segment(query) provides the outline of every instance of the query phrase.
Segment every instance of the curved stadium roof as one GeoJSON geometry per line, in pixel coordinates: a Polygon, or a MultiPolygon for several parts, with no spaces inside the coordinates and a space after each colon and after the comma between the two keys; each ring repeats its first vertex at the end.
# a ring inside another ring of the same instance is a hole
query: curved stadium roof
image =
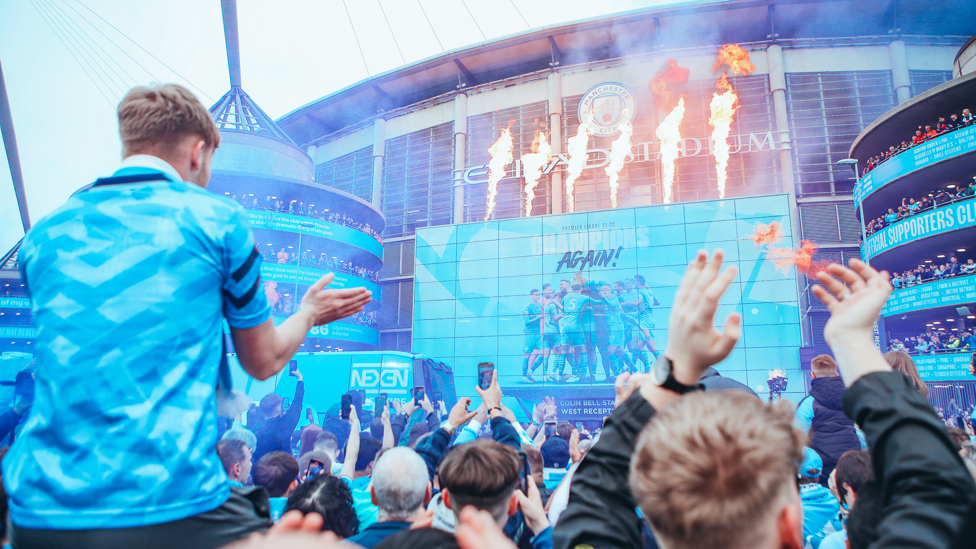
{"type": "Polygon", "coordinates": [[[371,77],[296,109],[276,121],[298,145],[309,145],[322,137],[385,112],[466,88],[550,69],[552,65],[567,66],[654,52],[735,42],[740,44],[781,40],[811,40],[835,38],[886,43],[896,36],[956,37],[946,43],[956,45],[976,32],[976,21],[959,15],[972,12],[970,0],[942,0],[938,2],[918,2],[910,0],[730,0],[706,2],[689,2],[669,7],[654,7],[531,30],[453,50],[371,77]]]}

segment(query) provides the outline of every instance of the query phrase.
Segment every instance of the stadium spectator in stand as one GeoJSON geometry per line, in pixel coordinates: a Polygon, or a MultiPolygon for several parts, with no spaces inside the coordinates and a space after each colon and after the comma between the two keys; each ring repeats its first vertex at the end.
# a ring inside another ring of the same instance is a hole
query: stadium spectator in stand
{"type": "Polygon", "coordinates": [[[798,404],[795,415],[797,427],[810,436],[809,446],[819,454],[823,463],[820,479],[821,485],[826,486],[827,480],[839,457],[846,451],[860,449],[860,443],[853,423],[844,413],[842,399],[845,389],[844,380],[838,376],[836,361],[828,355],[820,355],[811,360],[811,377],[810,394],[798,404]]]}
{"type": "Polygon", "coordinates": [[[318,475],[295,488],[288,497],[284,508],[285,512],[296,510],[301,511],[304,515],[315,513],[324,519],[320,530],[331,532],[341,538],[347,538],[358,533],[359,529],[359,523],[353,507],[352,495],[347,485],[341,480],[331,475],[318,475]]]}
{"type": "Polygon", "coordinates": [[[218,442],[216,449],[219,457],[232,486],[237,486],[242,487],[247,483],[252,467],[252,454],[250,449],[242,440],[236,439],[229,439],[218,442]]]}
{"type": "Polygon", "coordinates": [[[223,319],[228,321],[240,363],[248,374],[262,381],[280,371],[299,347],[309,329],[359,312],[370,298],[365,288],[322,291],[332,278],[327,275],[310,287],[299,312],[276,328],[264,293],[258,291],[261,260],[241,205],[205,191],[220,135],[208,111],[191,92],[175,84],[132,88],[119,104],[118,115],[123,159],[121,169],[68,199],[63,206],[36,224],[24,238],[19,251],[21,274],[33,300],[37,327],[38,393],[31,415],[3,464],[10,505],[10,540],[20,548],[59,546],[88,547],[175,545],[188,549],[218,547],[269,526],[250,500],[229,484],[216,452],[216,379],[231,379],[221,349],[223,319]],[[144,289],[121,297],[119,287],[144,289]],[[70,347],[78,350],[67,354],[54,351],[70,347]]]}
{"type": "Polygon", "coordinates": [[[288,497],[299,485],[298,477],[300,472],[299,464],[291,454],[285,452],[275,451],[264,456],[253,465],[252,474],[254,485],[262,487],[267,491],[270,498],[270,510],[272,520],[277,521],[284,512],[288,497]]]}
{"type": "MultiPolygon", "coordinates": [[[[567,506],[556,523],[553,545],[560,549],[587,545],[603,548],[642,546],[640,523],[634,510],[636,503],[649,522],[660,545],[667,548],[802,547],[802,513],[795,479],[802,454],[802,438],[785,414],[742,393],[729,391],[707,394],[693,389],[704,370],[729,355],[741,331],[738,314],[730,315],[723,334],[714,327],[716,304],[736,274],[733,268],[720,275],[722,253],[707,265],[701,251],[686,273],[673,302],[665,360],[657,362],[654,375],[617,379],[617,407],[606,422],[601,437],[574,472],[567,506]]],[[[971,542],[976,523],[976,486],[949,444],[944,428],[921,396],[899,375],[894,375],[873,344],[873,324],[892,290],[885,277],[856,259],[850,269],[834,264],[816,276],[823,285],[812,290],[832,312],[824,332],[849,386],[844,398],[847,412],[862,426],[874,456],[878,484],[888,504],[878,529],[877,547],[963,547],[971,542]]]]}
{"type": "Polygon", "coordinates": [[[291,452],[291,439],[301,418],[303,410],[304,386],[303,377],[300,371],[296,369],[294,375],[297,379],[296,389],[291,404],[286,412],[282,412],[282,397],[274,393],[270,393],[261,399],[261,408],[263,420],[253,429],[258,439],[257,448],[255,452],[255,459],[259,460],[264,455],[273,451],[291,452]]]}
{"type": "Polygon", "coordinates": [[[426,503],[430,500],[432,493],[432,485],[428,478],[427,466],[423,459],[411,448],[397,447],[384,452],[375,465],[369,490],[373,504],[377,506],[379,510],[377,521],[365,528],[357,535],[349,538],[350,542],[370,549],[387,537],[409,528],[413,521],[421,517],[426,503]]]}

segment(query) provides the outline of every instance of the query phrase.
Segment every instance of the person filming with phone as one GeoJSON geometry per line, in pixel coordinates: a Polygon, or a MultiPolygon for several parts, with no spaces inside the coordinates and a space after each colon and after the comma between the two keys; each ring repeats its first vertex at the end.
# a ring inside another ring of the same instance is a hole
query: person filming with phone
{"type": "Polygon", "coordinates": [[[291,453],[291,439],[301,418],[305,388],[303,377],[295,361],[291,361],[295,367],[290,367],[289,374],[297,379],[296,390],[287,411],[282,410],[283,398],[275,393],[268,394],[261,401],[260,408],[264,418],[259,425],[255,433],[258,441],[253,457],[254,463],[268,453],[275,451],[291,453]]]}

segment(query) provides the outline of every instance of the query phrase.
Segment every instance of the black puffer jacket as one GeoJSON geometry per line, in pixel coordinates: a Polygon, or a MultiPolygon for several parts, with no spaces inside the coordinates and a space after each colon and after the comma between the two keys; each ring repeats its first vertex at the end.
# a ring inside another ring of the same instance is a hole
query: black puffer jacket
{"type": "Polygon", "coordinates": [[[835,467],[841,455],[848,450],[861,450],[860,442],[855,430],[855,423],[844,414],[843,399],[845,387],[843,379],[838,376],[813,379],[809,395],[813,398],[813,418],[811,422],[809,446],[819,454],[823,462],[823,466],[820,481],[823,486],[827,486],[828,477],[835,467]]]}

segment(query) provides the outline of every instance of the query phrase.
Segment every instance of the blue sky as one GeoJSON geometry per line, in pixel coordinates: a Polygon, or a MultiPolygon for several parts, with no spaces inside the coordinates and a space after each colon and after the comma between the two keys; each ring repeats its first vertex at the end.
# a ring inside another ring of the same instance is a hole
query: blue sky
{"type": "MultiPolygon", "coordinates": [[[[62,204],[74,190],[115,170],[121,157],[114,108],[126,90],[134,85],[155,82],[189,83],[208,108],[229,88],[219,0],[22,0],[0,2],[0,55],[11,104],[32,222],[37,221],[62,204]]],[[[431,22],[429,26],[416,0],[347,0],[348,17],[341,0],[238,0],[243,87],[273,118],[367,77],[452,49],[494,38],[567,21],[675,2],[654,0],[419,0],[431,22]],[[351,34],[350,17],[363,48],[361,55],[351,34]]],[[[0,171],[0,255],[13,246],[23,233],[5,156],[0,171]]]]}

